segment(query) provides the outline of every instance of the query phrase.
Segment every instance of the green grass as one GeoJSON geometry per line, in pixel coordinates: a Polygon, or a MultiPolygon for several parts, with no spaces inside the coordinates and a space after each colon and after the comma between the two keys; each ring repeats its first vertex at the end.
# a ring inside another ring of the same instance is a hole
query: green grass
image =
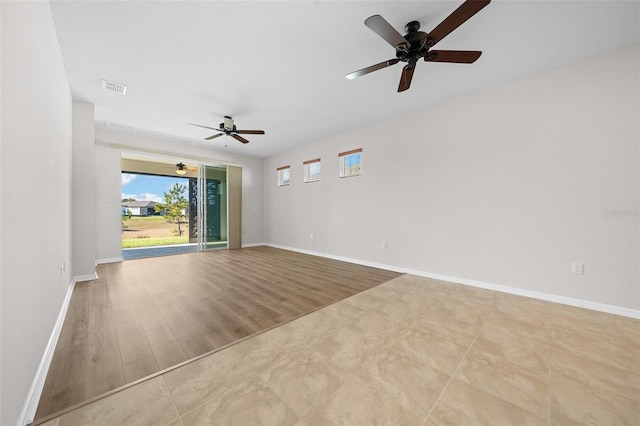
{"type": "Polygon", "coordinates": [[[126,220],[131,221],[152,222],[162,222],[166,220],[165,216],[156,215],[152,215],[150,216],[133,216],[126,220]]]}
{"type": "Polygon", "coordinates": [[[163,226],[164,224],[169,223],[164,216],[149,216],[141,217],[133,216],[130,218],[125,218],[124,223],[128,226],[134,227],[138,226],[147,227],[163,226]]]}
{"type": "Polygon", "coordinates": [[[140,238],[122,239],[122,248],[136,248],[153,246],[157,246],[179,244],[184,244],[189,242],[188,235],[184,235],[180,237],[171,237],[149,238],[140,238]]]}

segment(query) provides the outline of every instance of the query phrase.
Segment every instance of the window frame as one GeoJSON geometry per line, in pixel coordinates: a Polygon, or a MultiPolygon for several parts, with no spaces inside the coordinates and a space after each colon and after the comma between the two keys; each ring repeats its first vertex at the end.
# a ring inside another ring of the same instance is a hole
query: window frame
{"type": "Polygon", "coordinates": [[[291,169],[290,165],[286,165],[288,166],[282,166],[277,168],[277,185],[278,187],[289,186],[291,181],[290,176],[290,169],[291,169]],[[286,180],[285,182],[284,175],[285,171],[288,171],[288,175],[286,180]]]}
{"type": "Polygon", "coordinates": [[[309,183],[316,182],[320,181],[321,177],[321,158],[316,158],[311,160],[307,160],[303,162],[304,172],[304,183],[309,183]],[[314,176],[312,176],[312,167],[317,163],[317,173],[314,173],[314,176]]]}
{"type": "Polygon", "coordinates": [[[360,148],[355,149],[339,153],[338,156],[339,161],[338,166],[339,179],[360,176],[362,175],[362,153],[364,149],[360,148]],[[357,173],[347,172],[349,170],[346,165],[347,158],[350,156],[355,154],[359,154],[359,158],[357,170],[357,173]]]}

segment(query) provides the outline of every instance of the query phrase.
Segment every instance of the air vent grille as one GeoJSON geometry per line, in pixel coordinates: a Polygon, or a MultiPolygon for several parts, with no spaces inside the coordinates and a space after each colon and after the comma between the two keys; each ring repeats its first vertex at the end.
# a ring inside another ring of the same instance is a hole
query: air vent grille
{"type": "Polygon", "coordinates": [[[102,89],[110,92],[122,95],[126,95],[127,87],[127,86],[117,83],[105,80],[102,80],[102,89]]]}

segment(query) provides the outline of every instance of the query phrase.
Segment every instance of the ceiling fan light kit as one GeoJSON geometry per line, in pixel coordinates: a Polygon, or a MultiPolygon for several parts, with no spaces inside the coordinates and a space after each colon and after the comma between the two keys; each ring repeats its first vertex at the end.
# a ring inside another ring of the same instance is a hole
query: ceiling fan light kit
{"type": "Polygon", "coordinates": [[[380,15],[373,15],[365,20],[364,24],[391,45],[396,50],[396,57],[351,73],[346,76],[347,79],[353,79],[401,62],[407,63],[403,68],[398,89],[398,93],[409,89],[415,68],[419,59],[429,62],[464,63],[470,64],[476,61],[481,55],[482,51],[434,50],[429,50],[449,34],[490,3],[490,0],[467,0],[446,18],[428,34],[420,30],[420,24],[417,20],[409,22],[405,27],[406,34],[403,36],[398,32],[380,15]]]}
{"type": "Polygon", "coordinates": [[[264,130],[241,130],[237,129],[235,124],[233,118],[229,116],[224,116],[224,120],[223,123],[220,123],[218,128],[211,127],[193,123],[187,123],[191,125],[216,131],[222,133],[215,134],[211,136],[204,138],[204,140],[212,140],[220,136],[225,135],[230,136],[239,141],[245,144],[250,142],[240,135],[243,134],[248,134],[263,135],[265,134],[264,130]]]}
{"type": "Polygon", "coordinates": [[[181,162],[180,162],[176,164],[176,174],[181,175],[185,175],[188,171],[193,172],[197,171],[197,168],[188,166],[181,162]]]}

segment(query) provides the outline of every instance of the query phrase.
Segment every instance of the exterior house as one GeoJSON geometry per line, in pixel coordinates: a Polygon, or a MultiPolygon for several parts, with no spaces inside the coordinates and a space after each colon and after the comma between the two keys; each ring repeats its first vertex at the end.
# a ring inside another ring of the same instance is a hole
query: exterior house
{"type": "Polygon", "coordinates": [[[149,216],[155,214],[155,206],[157,203],[153,201],[126,201],[122,203],[122,213],[125,214],[128,210],[132,216],[149,216]]]}

